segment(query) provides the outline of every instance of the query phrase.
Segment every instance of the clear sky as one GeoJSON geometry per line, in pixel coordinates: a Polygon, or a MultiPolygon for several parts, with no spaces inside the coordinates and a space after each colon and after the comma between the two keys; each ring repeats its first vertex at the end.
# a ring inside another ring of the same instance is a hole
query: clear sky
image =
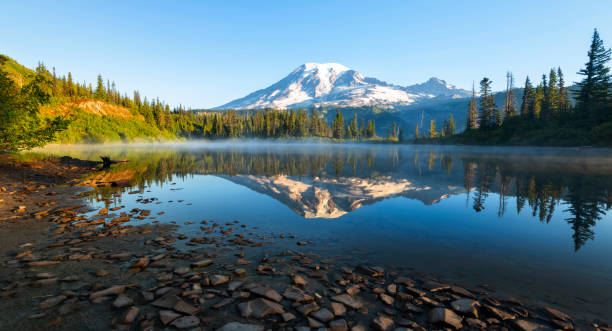
{"type": "Polygon", "coordinates": [[[71,71],[75,80],[93,82],[98,73],[114,81],[121,91],[131,93],[135,88],[148,97],[158,97],[174,106],[180,104],[194,108],[214,107],[276,82],[304,62],[339,62],[364,74],[395,84],[406,85],[422,82],[434,75],[462,88],[471,88],[472,82],[488,75],[494,82],[494,89],[503,89],[505,72],[512,71],[521,86],[527,73],[536,80],[553,66],[561,66],[570,82],[580,79],[575,73],[584,63],[593,28],[597,27],[607,47],[612,46],[612,1],[517,1],[229,1],[17,1],[3,0],[0,6],[0,51],[33,68],[40,60],[61,74],[71,71]]]}

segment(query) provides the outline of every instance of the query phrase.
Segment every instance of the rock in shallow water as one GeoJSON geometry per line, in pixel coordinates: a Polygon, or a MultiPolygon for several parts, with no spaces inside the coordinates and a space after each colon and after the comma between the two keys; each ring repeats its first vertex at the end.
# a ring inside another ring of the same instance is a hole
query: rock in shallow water
{"type": "Polygon", "coordinates": [[[273,314],[282,314],[284,311],[283,306],[279,304],[269,300],[260,298],[246,302],[240,303],[238,307],[243,317],[247,318],[251,317],[260,318],[273,314]]]}
{"type": "Polygon", "coordinates": [[[165,326],[169,323],[182,316],[182,315],[170,310],[160,310],[158,313],[160,319],[165,326]]]}
{"type": "Polygon", "coordinates": [[[180,329],[192,328],[198,326],[200,323],[200,319],[194,316],[184,316],[186,317],[181,317],[173,321],[171,324],[173,326],[180,329]]]}
{"type": "Polygon", "coordinates": [[[454,311],[468,315],[478,318],[478,312],[476,308],[480,304],[476,301],[471,299],[462,298],[451,302],[451,306],[454,311]]]}
{"type": "Polygon", "coordinates": [[[251,324],[244,324],[237,322],[231,322],[226,324],[222,327],[216,330],[219,331],[263,331],[264,327],[259,325],[251,324]]]}
{"type": "Polygon", "coordinates": [[[363,305],[363,303],[358,299],[351,296],[347,294],[343,294],[331,297],[331,300],[334,301],[341,303],[354,309],[360,309],[363,305]]]}
{"type": "Polygon", "coordinates": [[[430,311],[429,316],[429,322],[434,324],[439,323],[445,324],[456,329],[460,329],[462,326],[462,318],[452,311],[452,310],[444,308],[435,308],[430,311]]]}

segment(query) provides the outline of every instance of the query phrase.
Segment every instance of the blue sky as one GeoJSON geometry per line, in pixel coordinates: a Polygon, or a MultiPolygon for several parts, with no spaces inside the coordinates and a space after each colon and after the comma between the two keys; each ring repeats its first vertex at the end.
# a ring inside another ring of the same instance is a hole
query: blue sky
{"type": "Polygon", "coordinates": [[[131,93],[135,88],[148,97],[158,97],[174,106],[180,104],[195,108],[217,106],[275,82],[304,62],[339,62],[366,75],[400,85],[419,83],[434,75],[462,88],[471,88],[471,83],[487,75],[493,80],[495,89],[503,89],[505,71],[512,71],[518,84],[522,84],[526,74],[536,78],[554,66],[561,66],[570,82],[580,79],[575,73],[584,63],[593,28],[597,27],[607,47],[612,46],[612,1],[264,1],[70,1],[3,1],[0,12],[0,51],[31,68],[41,61],[63,74],[71,71],[76,80],[93,82],[98,73],[115,81],[120,90],[131,93]]]}

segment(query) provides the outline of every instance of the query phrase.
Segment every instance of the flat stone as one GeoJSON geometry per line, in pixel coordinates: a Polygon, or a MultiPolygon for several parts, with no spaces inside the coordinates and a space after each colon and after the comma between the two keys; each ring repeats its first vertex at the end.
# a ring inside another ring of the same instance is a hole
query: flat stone
{"type": "Polygon", "coordinates": [[[394,283],[398,284],[402,284],[406,286],[407,287],[414,287],[415,283],[411,278],[403,277],[399,277],[394,280],[394,283]]]}
{"type": "Polygon", "coordinates": [[[456,313],[449,309],[443,308],[433,308],[429,313],[429,322],[434,324],[439,323],[452,327],[459,330],[462,326],[462,318],[456,314],[456,313]]]}
{"type": "Polygon", "coordinates": [[[384,270],[383,268],[374,266],[375,267],[363,266],[357,266],[356,270],[361,273],[367,275],[371,277],[382,277],[384,274],[384,270]]]}
{"type": "Polygon", "coordinates": [[[229,282],[228,286],[228,290],[233,292],[239,288],[243,285],[243,282],[241,281],[231,281],[233,282],[229,282]]]}
{"type": "Polygon", "coordinates": [[[241,303],[237,306],[241,312],[241,315],[246,318],[254,317],[257,318],[262,318],[269,315],[276,314],[282,314],[284,311],[283,306],[279,304],[269,300],[260,298],[246,302],[241,303]]]}
{"type": "Polygon", "coordinates": [[[168,293],[156,300],[151,303],[154,306],[160,308],[169,309],[173,309],[175,305],[175,304],[181,299],[175,295],[177,294],[172,293],[168,293]]]}
{"type": "Polygon", "coordinates": [[[373,324],[376,330],[385,331],[390,330],[394,323],[392,319],[390,317],[383,315],[379,315],[373,320],[373,324]]]}
{"type": "Polygon", "coordinates": [[[358,285],[352,285],[346,288],[346,293],[351,294],[349,295],[353,296],[360,292],[360,286],[358,285]]]}
{"type": "Polygon", "coordinates": [[[211,285],[215,286],[223,284],[229,282],[230,278],[228,276],[224,275],[214,275],[210,277],[210,279],[211,285]]]}
{"type": "Polygon", "coordinates": [[[381,300],[386,304],[388,305],[392,305],[394,302],[394,298],[391,296],[384,293],[380,293],[379,295],[381,300]]]}
{"type": "Polygon", "coordinates": [[[142,258],[141,258],[136,262],[131,265],[131,268],[145,268],[149,265],[150,261],[148,257],[144,257],[142,258]]]}
{"type": "Polygon", "coordinates": [[[422,287],[427,290],[433,292],[435,292],[449,289],[452,287],[449,285],[440,283],[433,281],[425,281],[422,287]]]}
{"type": "Polygon", "coordinates": [[[219,309],[230,304],[234,302],[236,300],[233,298],[226,298],[217,303],[212,306],[215,309],[219,309]]]}
{"type": "Polygon", "coordinates": [[[473,317],[478,318],[478,312],[477,308],[480,304],[476,301],[471,299],[463,298],[451,302],[451,307],[454,311],[468,315],[472,316],[473,317]]]}
{"type": "Polygon", "coordinates": [[[250,289],[250,292],[267,298],[276,302],[280,302],[283,298],[278,292],[271,288],[267,287],[257,287],[250,289]]]}
{"type": "Polygon", "coordinates": [[[198,317],[194,316],[184,316],[186,317],[181,317],[173,321],[171,324],[173,326],[180,329],[193,328],[199,325],[200,324],[200,320],[198,317]]]}
{"type": "Polygon", "coordinates": [[[417,297],[421,297],[425,295],[427,293],[425,292],[420,290],[413,287],[406,287],[406,291],[410,294],[417,297]]]}
{"type": "Polygon", "coordinates": [[[310,317],[307,317],[307,322],[308,320],[309,327],[314,328],[324,328],[325,325],[318,321],[310,317]]]}
{"type": "Polygon", "coordinates": [[[334,318],[334,316],[328,309],[324,308],[318,310],[311,313],[310,316],[311,316],[322,322],[326,323],[332,319],[334,318]]]}
{"type": "Polygon", "coordinates": [[[314,311],[319,309],[319,307],[316,302],[309,302],[311,303],[304,304],[296,308],[297,311],[306,316],[307,315],[314,311]]]}
{"type": "Polygon", "coordinates": [[[409,302],[405,304],[405,309],[410,312],[417,313],[422,313],[423,311],[424,310],[420,307],[413,304],[409,302]]]}
{"type": "Polygon", "coordinates": [[[288,322],[296,318],[297,317],[293,314],[288,312],[286,312],[281,315],[281,318],[282,316],[284,322],[288,322]]]}
{"type": "Polygon", "coordinates": [[[451,286],[450,289],[450,291],[458,295],[474,299],[475,297],[471,292],[461,287],[455,286],[451,286]]]}
{"type": "Polygon", "coordinates": [[[37,280],[32,283],[32,286],[39,287],[54,285],[58,283],[58,278],[47,278],[45,279],[41,279],[37,280]]]}
{"type": "Polygon", "coordinates": [[[335,296],[331,297],[331,300],[337,302],[341,303],[345,305],[354,309],[360,309],[363,305],[363,303],[358,299],[351,296],[347,294],[342,294],[335,296]]]}
{"type": "Polygon", "coordinates": [[[123,322],[127,324],[131,324],[137,317],[140,311],[139,307],[133,306],[128,309],[128,310],[125,314],[123,320],[123,322]]]}
{"type": "Polygon", "coordinates": [[[205,260],[198,261],[191,264],[191,267],[194,268],[200,268],[212,265],[214,261],[209,259],[205,259],[205,260]]]}
{"type": "Polygon", "coordinates": [[[346,331],[348,330],[348,326],[347,322],[343,319],[339,319],[339,320],[330,321],[329,326],[330,331],[346,331]]]}
{"type": "Polygon", "coordinates": [[[516,320],[512,321],[513,325],[519,330],[524,331],[538,331],[553,330],[553,329],[545,325],[525,320],[516,320]]]}
{"type": "Polygon", "coordinates": [[[305,293],[304,291],[298,288],[294,287],[289,287],[283,292],[283,296],[286,298],[295,302],[301,302],[314,300],[314,297],[310,295],[305,293]]]}
{"type": "Polygon", "coordinates": [[[141,294],[145,301],[149,302],[154,300],[154,294],[152,292],[146,291],[142,291],[141,294]]]}
{"type": "Polygon", "coordinates": [[[222,327],[216,330],[219,331],[263,331],[264,327],[259,325],[253,324],[245,324],[237,322],[231,322],[226,324],[222,327]]]}
{"type": "Polygon", "coordinates": [[[61,262],[59,261],[32,261],[34,262],[29,262],[28,265],[30,267],[37,267],[48,266],[58,264],[61,262]]]}
{"type": "Polygon", "coordinates": [[[109,288],[99,291],[90,294],[89,299],[92,300],[105,296],[112,295],[116,295],[120,294],[124,292],[126,287],[125,285],[116,285],[109,288]]]}
{"type": "Polygon", "coordinates": [[[297,274],[293,276],[292,280],[294,285],[303,286],[307,285],[307,280],[303,277],[297,274]]]}
{"type": "Polygon", "coordinates": [[[190,272],[192,270],[188,267],[179,267],[174,270],[174,273],[178,275],[184,275],[190,272]]]}
{"type": "Polygon", "coordinates": [[[330,303],[332,310],[333,314],[336,316],[344,316],[346,312],[346,307],[341,303],[336,302],[332,302],[330,303]]]}
{"type": "Polygon", "coordinates": [[[45,300],[41,302],[38,306],[38,308],[43,309],[51,308],[52,307],[64,301],[67,297],[62,295],[54,297],[45,300]]]}
{"type": "Polygon", "coordinates": [[[133,303],[133,299],[121,293],[117,297],[113,302],[112,305],[116,308],[120,308],[132,305],[133,303]]]}
{"type": "Polygon", "coordinates": [[[464,320],[469,327],[474,328],[485,329],[487,326],[488,325],[484,322],[478,319],[474,318],[467,318],[464,320]]]}
{"type": "Polygon", "coordinates": [[[179,299],[175,304],[173,308],[175,311],[189,315],[195,315],[198,311],[199,313],[199,309],[189,304],[184,301],[179,299]]]}
{"type": "Polygon", "coordinates": [[[165,326],[169,323],[182,316],[182,315],[170,310],[160,310],[159,312],[158,310],[159,317],[161,321],[165,326]]]}
{"type": "Polygon", "coordinates": [[[517,315],[511,314],[502,310],[489,305],[483,305],[483,309],[490,315],[491,315],[495,318],[504,321],[502,320],[506,320],[515,319],[517,315]]]}
{"type": "Polygon", "coordinates": [[[556,319],[564,321],[571,321],[571,318],[566,314],[556,309],[549,307],[544,307],[543,309],[546,314],[550,317],[556,319]]]}

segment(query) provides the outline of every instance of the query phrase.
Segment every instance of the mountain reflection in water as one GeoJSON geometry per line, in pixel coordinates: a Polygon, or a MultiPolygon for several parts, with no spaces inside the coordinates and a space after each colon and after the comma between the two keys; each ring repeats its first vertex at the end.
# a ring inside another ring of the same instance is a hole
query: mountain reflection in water
{"type": "MultiPolygon", "coordinates": [[[[528,214],[544,223],[550,222],[556,209],[562,209],[565,222],[571,227],[574,249],[578,250],[595,237],[594,227],[612,206],[612,157],[606,152],[570,150],[514,149],[493,150],[489,149],[414,147],[399,146],[303,145],[280,144],[262,145],[251,144],[219,146],[202,144],[199,148],[185,148],[172,145],[145,145],[138,147],[111,146],[62,149],[47,149],[46,152],[96,160],[100,154],[109,155],[114,159],[130,159],[128,163],[117,164],[106,173],[95,174],[93,181],[104,182],[119,179],[129,179],[133,185],[142,189],[153,184],[161,184],[196,174],[215,175],[274,198],[304,218],[338,218],[361,207],[394,197],[404,197],[432,205],[450,196],[465,194],[467,207],[478,213],[483,212],[487,199],[498,199],[497,214],[501,218],[507,213],[528,214]],[[508,209],[510,199],[514,199],[515,210],[508,209]]],[[[95,193],[106,196],[115,194],[111,189],[100,189],[95,193]]]]}

